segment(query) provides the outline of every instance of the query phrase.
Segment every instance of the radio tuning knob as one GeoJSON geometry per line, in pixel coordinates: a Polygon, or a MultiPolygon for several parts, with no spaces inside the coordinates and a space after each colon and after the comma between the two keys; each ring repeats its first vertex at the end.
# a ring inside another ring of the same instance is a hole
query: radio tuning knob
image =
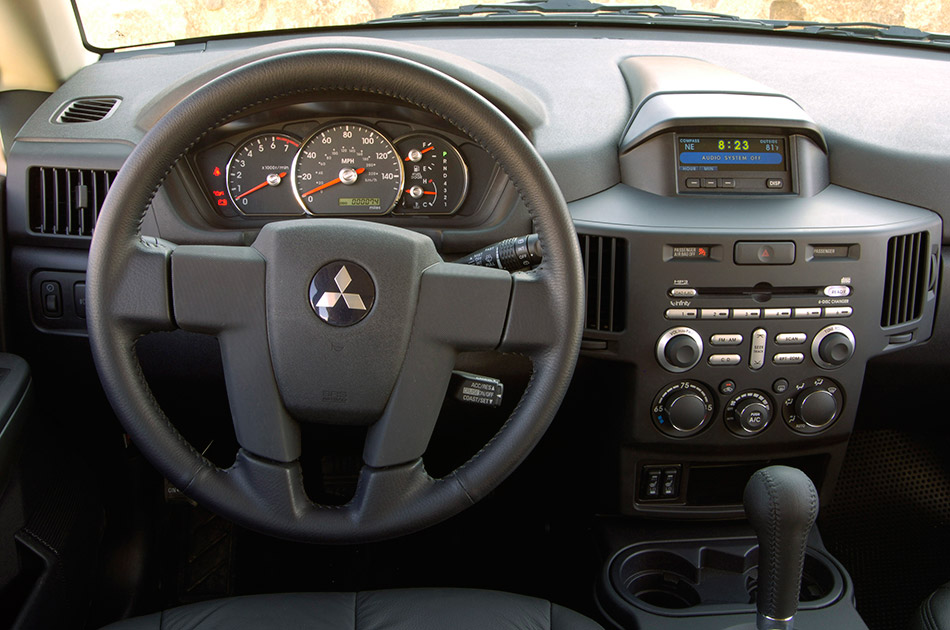
{"type": "Polygon", "coordinates": [[[821,330],[814,337],[812,345],[812,357],[816,364],[825,369],[833,369],[843,366],[853,356],[855,347],[855,339],[853,334],[847,327],[840,325],[832,325],[821,330]]]}

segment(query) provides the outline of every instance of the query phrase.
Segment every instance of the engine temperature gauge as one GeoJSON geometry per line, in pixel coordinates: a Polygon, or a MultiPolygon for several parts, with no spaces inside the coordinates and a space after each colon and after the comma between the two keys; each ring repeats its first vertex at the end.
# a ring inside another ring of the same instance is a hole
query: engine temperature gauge
{"type": "Polygon", "coordinates": [[[405,185],[397,212],[412,214],[452,214],[463,204],[468,188],[468,169],[456,147],[449,141],[433,134],[419,134],[405,135],[394,143],[403,163],[405,171],[405,185]]]}

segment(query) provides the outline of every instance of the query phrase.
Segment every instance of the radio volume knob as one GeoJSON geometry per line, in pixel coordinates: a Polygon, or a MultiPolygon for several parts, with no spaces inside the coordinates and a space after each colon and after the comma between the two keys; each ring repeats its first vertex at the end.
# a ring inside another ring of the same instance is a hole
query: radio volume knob
{"type": "Polygon", "coordinates": [[[667,370],[673,372],[683,372],[692,368],[701,360],[703,352],[703,344],[702,337],[695,331],[687,327],[681,327],[668,330],[658,340],[656,351],[658,362],[667,370]]]}

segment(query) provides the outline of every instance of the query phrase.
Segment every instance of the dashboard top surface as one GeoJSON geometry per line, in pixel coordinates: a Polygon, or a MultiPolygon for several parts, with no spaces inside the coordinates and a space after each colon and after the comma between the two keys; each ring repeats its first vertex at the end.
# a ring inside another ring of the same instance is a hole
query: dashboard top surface
{"type": "Polygon", "coordinates": [[[219,41],[162,50],[115,53],[86,68],[65,84],[22,129],[18,141],[81,140],[134,145],[160,114],[206,80],[253,58],[302,48],[356,46],[366,42],[395,51],[401,48],[424,59],[441,56],[440,66],[487,96],[524,128],[551,169],[568,201],[578,200],[610,188],[619,181],[618,142],[631,114],[631,96],[618,65],[624,58],[641,55],[695,57],[745,75],[796,101],[816,122],[828,141],[831,184],[944,212],[949,211],[950,183],[944,175],[950,167],[950,130],[940,113],[950,94],[950,68],[945,52],[900,47],[786,37],[677,30],[596,28],[443,28],[372,30],[364,33],[372,38],[311,37],[270,37],[219,41]],[[124,102],[108,119],[92,125],[56,125],[48,121],[64,103],[76,97],[118,95],[124,102]]]}

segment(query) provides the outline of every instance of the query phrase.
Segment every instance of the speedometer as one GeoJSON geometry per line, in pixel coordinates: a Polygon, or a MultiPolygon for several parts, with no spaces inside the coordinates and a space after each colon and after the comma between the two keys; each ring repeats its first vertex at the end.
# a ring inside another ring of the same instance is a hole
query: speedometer
{"type": "Polygon", "coordinates": [[[395,207],[402,191],[404,176],[402,161],[391,143],[379,131],[365,125],[353,123],[337,123],[321,129],[304,142],[294,163],[292,174],[297,200],[309,215],[377,215],[386,214],[395,207]]]}

